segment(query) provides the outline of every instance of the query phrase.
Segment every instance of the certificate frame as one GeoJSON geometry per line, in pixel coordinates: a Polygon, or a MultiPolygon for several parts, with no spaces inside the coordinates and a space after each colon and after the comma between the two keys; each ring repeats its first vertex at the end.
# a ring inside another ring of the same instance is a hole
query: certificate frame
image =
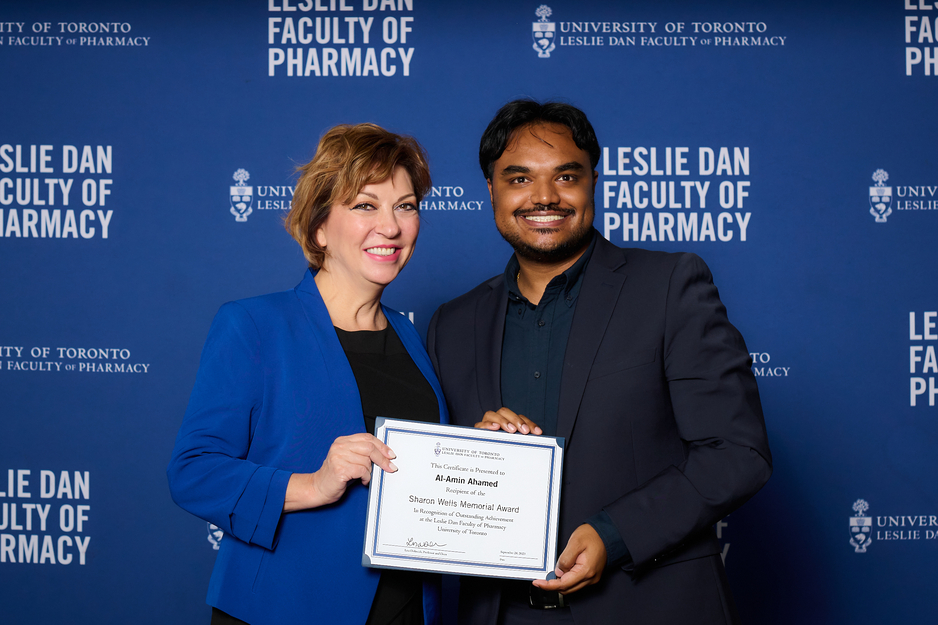
{"type": "Polygon", "coordinates": [[[528,580],[553,578],[556,561],[559,507],[564,446],[564,438],[516,434],[465,427],[377,417],[375,435],[397,453],[398,472],[388,474],[376,465],[372,469],[362,562],[363,566],[528,580]]]}

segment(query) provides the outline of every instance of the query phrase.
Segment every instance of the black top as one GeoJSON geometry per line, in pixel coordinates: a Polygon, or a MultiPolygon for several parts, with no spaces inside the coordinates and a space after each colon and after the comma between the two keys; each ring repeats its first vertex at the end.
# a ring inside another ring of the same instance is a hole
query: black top
{"type": "MultiPolygon", "coordinates": [[[[375,420],[377,416],[438,423],[440,418],[438,400],[429,383],[415,364],[392,327],[388,325],[385,330],[347,332],[336,327],[336,332],[354,373],[361,397],[365,426],[369,433],[374,434],[375,420]]],[[[381,577],[366,625],[423,625],[422,583],[424,574],[408,571],[384,570],[381,577]]]]}
{"type": "Polygon", "coordinates": [[[437,398],[432,388],[412,359],[389,324],[385,330],[347,332],[336,327],[336,333],[349,361],[359,389],[366,428],[369,433],[374,434],[376,416],[439,423],[439,407],[437,398]]]}

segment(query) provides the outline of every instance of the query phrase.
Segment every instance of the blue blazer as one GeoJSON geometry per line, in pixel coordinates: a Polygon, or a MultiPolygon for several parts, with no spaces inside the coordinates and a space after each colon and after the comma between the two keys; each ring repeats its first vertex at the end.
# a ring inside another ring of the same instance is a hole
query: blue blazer
{"type": "MultiPolygon", "coordinates": [[[[566,439],[560,513],[560,548],[564,547],[572,531],[602,509],[610,516],[632,559],[607,563],[601,581],[569,596],[575,623],[722,624],[737,622],[712,525],[761,489],[771,472],[771,459],[757,387],[744,339],[730,323],[706,265],[698,256],[618,248],[597,234],[596,247],[585,269],[564,359],[557,420],[558,435],[566,439]]],[[[472,425],[487,411],[501,408],[501,350],[508,293],[501,275],[439,308],[429,326],[428,347],[457,425],[472,425]]],[[[484,578],[461,578],[460,622],[494,625],[499,611],[500,584],[484,578]]]]}
{"type": "MultiPolygon", "coordinates": [[[[366,620],[376,589],[380,571],[361,567],[368,488],[354,482],[339,502],[317,509],[281,514],[288,481],[292,473],[318,471],[336,437],[365,431],[357,383],[310,270],[294,290],[227,303],[217,312],[203,350],[197,378],[167,472],[174,502],[225,531],[208,590],[207,603],[254,625],[312,622],[362,624],[366,620]]],[[[447,409],[429,358],[413,325],[398,312],[383,308],[388,320],[438,398],[441,422],[448,422],[447,409]]],[[[439,601],[424,589],[426,623],[436,621],[433,604],[439,601]]]]}

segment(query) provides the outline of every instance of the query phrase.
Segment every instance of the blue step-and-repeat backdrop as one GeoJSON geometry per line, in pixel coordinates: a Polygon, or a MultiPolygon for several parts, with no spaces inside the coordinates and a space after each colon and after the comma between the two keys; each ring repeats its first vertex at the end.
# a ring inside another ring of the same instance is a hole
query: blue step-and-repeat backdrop
{"type": "Polygon", "coordinates": [[[477,158],[478,138],[499,105],[518,97],[565,100],[586,110],[604,147],[596,193],[596,227],[614,244],[696,252],[710,264],[732,320],[746,336],[763,400],[776,471],[763,492],[717,525],[727,572],[746,623],[926,623],[935,618],[938,544],[938,272],[935,257],[938,222],[938,5],[933,0],[716,2],[578,1],[285,0],[158,2],[19,2],[0,7],[0,623],[208,623],[204,595],[221,535],[171,503],[164,469],[192,387],[201,348],[214,312],[225,301],[293,287],[302,278],[306,261],[281,224],[295,184],[294,167],[310,159],[320,134],[335,124],[369,121],[419,138],[430,154],[434,187],[422,205],[422,231],[415,259],[384,295],[386,304],[409,313],[422,333],[436,307],[502,270],[510,250],[497,234],[477,158]]]}

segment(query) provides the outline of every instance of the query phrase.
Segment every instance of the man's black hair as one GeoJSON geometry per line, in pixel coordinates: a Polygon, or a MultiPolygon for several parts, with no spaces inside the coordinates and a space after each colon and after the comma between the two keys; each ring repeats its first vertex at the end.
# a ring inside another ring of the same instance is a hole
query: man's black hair
{"type": "Polygon", "coordinates": [[[589,153],[592,170],[596,170],[600,157],[600,147],[592,126],[583,112],[572,105],[556,102],[541,103],[528,99],[520,99],[508,103],[499,110],[484,132],[480,143],[479,158],[480,166],[486,179],[491,179],[494,173],[494,163],[503,154],[514,131],[522,127],[540,123],[558,124],[568,128],[577,147],[589,153]]]}

